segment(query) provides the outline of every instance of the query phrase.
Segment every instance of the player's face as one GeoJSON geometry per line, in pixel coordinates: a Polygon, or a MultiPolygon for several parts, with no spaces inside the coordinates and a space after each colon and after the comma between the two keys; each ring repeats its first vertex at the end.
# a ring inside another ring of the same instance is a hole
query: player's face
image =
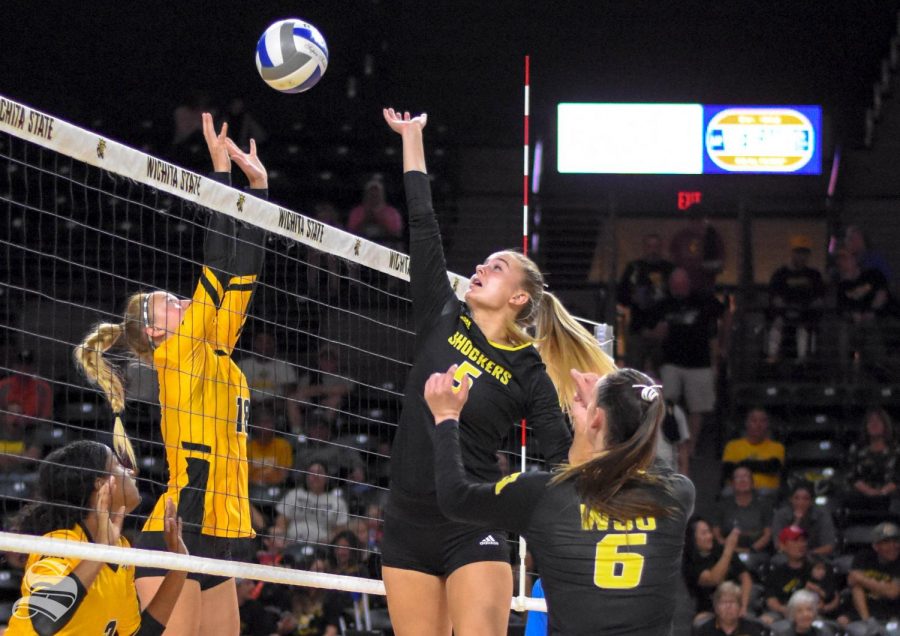
{"type": "Polygon", "coordinates": [[[814,619],[816,614],[814,606],[809,603],[800,603],[794,607],[794,629],[795,633],[802,633],[808,631],[814,619]]]}
{"type": "Polygon", "coordinates": [[[490,310],[502,310],[511,305],[515,315],[527,301],[529,296],[521,289],[524,273],[518,261],[510,254],[506,252],[499,252],[491,255],[483,264],[476,266],[476,272],[470,279],[471,284],[465,296],[466,300],[471,305],[490,310]]]}
{"type": "Polygon", "coordinates": [[[127,513],[131,512],[140,504],[141,496],[137,487],[134,472],[122,465],[114,453],[110,449],[107,467],[110,474],[115,477],[115,488],[112,493],[111,510],[117,510],[124,506],[127,513]]]}
{"type": "Polygon", "coordinates": [[[191,303],[190,299],[181,299],[170,293],[160,291],[152,293],[150,302],[152,319],[150,327],[156,330],[162,330],[168,336],[177,330],[183,319],[184,315],[191,303]]]}
{"type": "Polygon", "coordinates": [[[694,538],[697,549],[703,552],[711,552],[714,544],[714,536],[710,527],[706,522],[700,521],[695,525],[694,538]]]}

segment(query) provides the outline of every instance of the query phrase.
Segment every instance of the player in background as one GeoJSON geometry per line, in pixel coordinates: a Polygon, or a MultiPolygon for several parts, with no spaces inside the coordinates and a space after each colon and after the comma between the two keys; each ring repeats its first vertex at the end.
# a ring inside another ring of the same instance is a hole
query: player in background
{"type": "MultiPolygon", "coordinates": [[[[165,444],[169,476],[168,489],[158,500],[137,541],[135,547],[164,550],[164,506],[172,498],[184,523],[184,539],[192,555],[228,559],[237,548],[235,542],[253,538],[248,492],[247,431],[250,415],[250,396],[246,380],[231,355],[245,321],[247,308],[264,259],[265,230],[255,226],[246,226],[225,215],[211,211],[204,247],[204,265],[192,299],[182,299],[164,291],[137,293],[129,298],[122,323],[98,324],[75,351],[75,358],[89,379],[102,387],[116,415],[116,451],[133,465],[134,458],[118,416],[124,411],[125,397],[120,376],[102,354],[119,341],[144,362],[153,365],[159,376],[162,438],[165,444]]],[[[166,632],[180,635],[236,633],[240,626],[235,579],[190,573],[166,632]]],[[[203,114],[203,129],[214,167],[213,179],[230,185],[232,159],[249,179],[249,194],[267,197],[267,172],[257,156],[253,139],[249,153],[242,152],[227,136],[227,123],[216,134],[211,115],[203,114]]],[[[138,594],[145,607],[163,582],[164,571],[140,566],[136,573],[138,594]]]]}
{"type": "Polygon", "coordinates": [[[435,432],[422,390],[430,374],[456,364],[456,383],[475,382],[462,419],[462,462],[471,478],[492,482],[500,477],[495,454],[513,425],[525,418],[538,437],[543,454],[552,464],[564,460],[571,438],[560,407],[572,404],[576,388],[567,370],[573,367],[610,371],[616,368],[589,332],[579,326],[552,295],[545,292],[543,277],[534,263],[519,252],[497,251],[477,266],[464,302],[459,301],[449,283],[438,224],[433,209],[423,143],[426,114],[415,117],[386,108],[383,114],[390,128],[401,136],[410,230],[411,292],[416,332],[415,362],[407,381],[403,411],[392,451],[390,496],[385,513],[383,572],[392,623],[397,635],[448,634],[486,636],[506,634],[513,585],[507,543],[496,525],[453,522],[441,513],[435,494],[432,441],[435,432]],[[525,331],[536,323],[536,338],[525,331]]]}
{"type": "MultiPolygon", "coordinates": [[[[63,636],[93,633],[147,636],[162,634],[187,577],[185,572],[170,570],[154,596],[142,612],[139,606],[134,577],[134,567],[37,554],[30,554],[22,587],[23,598],[15,605],[6,635],[13,636],[37,634],[63,636]]],[[[126,547],[130,544],[120,533],[124,517],[136,508],[140,499],[133,472],[120,463],[110,448],[101,443],[83,440],[71,443],[48,454],[40,470],[37,501],[24,507],[12,524],[16,532],[72,541],[126,547]]],[[[189,554],[181,536],[182,521],[176,518],[174,501],[166,500],[164,521],[166,546],[170,552],[189,554]]]]}
{"type": "Polygon", "coordinates": [[[566,466],[559,472],[515,473],[493,484],[467,477],[461,458],[459,419],[471,390],[468,382],[454,387],[455,366],[446,372],[432,374],[425,386],[425,397],[437,426],[434,444],[437,493],[442,510],[452,519],[507,529],[525,536],[540,572],[549,611],[550,634],[581,635],[633,634],[666,636],[671,633],[686,522],[692,511],[695,497],[693,484],[654,459],[658,432],[665,406],[660,388],[648,376],[632,369],[623,369],[602,377],[571,371],[579,391],[572,413],[574,437],[566,466]]]}

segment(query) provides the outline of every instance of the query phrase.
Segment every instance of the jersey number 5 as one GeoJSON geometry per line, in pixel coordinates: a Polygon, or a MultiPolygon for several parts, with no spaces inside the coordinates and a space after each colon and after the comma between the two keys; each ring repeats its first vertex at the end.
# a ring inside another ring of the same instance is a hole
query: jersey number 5
{"type": "Polygon", "coordinates": [[[598,588],[609,589],[631,589],[636,587],[640,584],[644,565],[644,555],[632,552],[619,552],[619,546],[646,545],[647,541],[647,533],[634,533],[632,534],[610,534],[597,544],[595,557],[594,583],[598,588]]]}
{"type": "Polygon", "coordinates": [[[470,389],[475,378],[478,378],[482,374],[481,370],[468,361],[463,361],[458,367],[454,375],[454,390],[458,391],[461,386],[463,381],[467,379],[470,383],[470,389]]]}
{"type": "Polygon", "coordinates": [[[250,400],[241,397],[237,397],[237,412],[236,433],[247,433],[250,419],[250,400]]]}

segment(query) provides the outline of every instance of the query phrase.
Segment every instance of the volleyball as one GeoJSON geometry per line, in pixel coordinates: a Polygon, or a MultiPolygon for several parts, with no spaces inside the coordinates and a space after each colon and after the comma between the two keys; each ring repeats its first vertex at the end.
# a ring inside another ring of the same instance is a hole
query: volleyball
{"type": "Polygon", "coordinates": [[[256,66],[261,77],[272,88],[285,93],[299,93],[310,89],[319,81],[327,68],[328,58],[327,44],[321,34],[313,25],[298,19],[286,19],[274,23],[268,27],[259,39],[256,49],[256,66]]]}

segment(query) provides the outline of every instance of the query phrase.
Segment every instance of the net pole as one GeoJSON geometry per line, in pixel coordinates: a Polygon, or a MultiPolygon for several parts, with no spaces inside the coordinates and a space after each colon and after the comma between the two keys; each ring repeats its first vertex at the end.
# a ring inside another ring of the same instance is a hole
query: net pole
{"type": "MultiPolygon", "coordinates": [[[[529,196],[529,160],[530,150],[529,146],[530,84],[530,55],[524,55],[524,102],[523,135],[524,139],[523,150],[523,224],[522,247],[524,255],[528,256],[529,196]]],[[[519,536],[519,559],[520,563],[518,587],[519,592],[516,603],[518,611],[524,611],[525,603],[528,593],[526,589],[526,562],[527,546],[524,537],[519,536]]],[[[521,446],[520,469],[523,474],[526,470],[526,457],[527,435],[526,421],[523,417],[521,421],[521,446]]]]}

